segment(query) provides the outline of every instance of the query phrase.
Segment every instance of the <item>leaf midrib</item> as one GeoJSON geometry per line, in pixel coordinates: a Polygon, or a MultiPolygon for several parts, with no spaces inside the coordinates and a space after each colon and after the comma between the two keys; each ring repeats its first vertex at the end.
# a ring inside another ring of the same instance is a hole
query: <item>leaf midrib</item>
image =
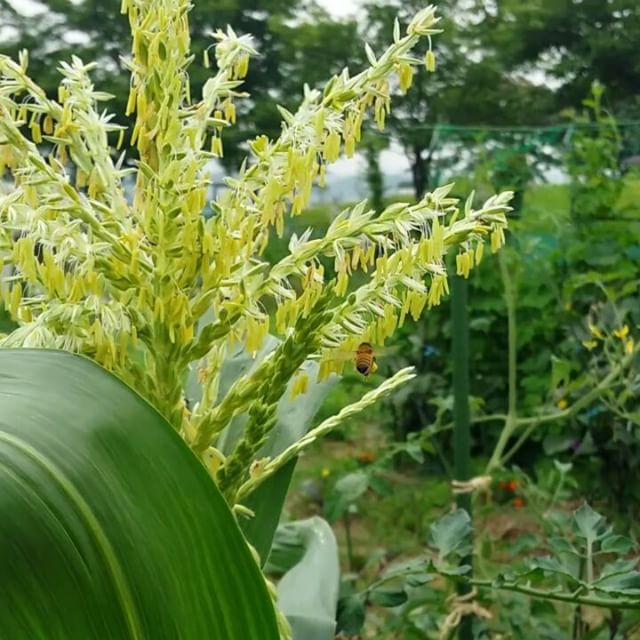
{"type": "Polygon", "coordinates": [[[118,599],[120,603],[132,640],[143,640],[143,635],[141,630],[142,626],[134,602],[129,585],[115,553],[103,528],[87,503],[61,470],[32,446],[17,436],[0,430],[0,442],[4,442],[17,449],[30,458],[50,475],[68,497],[86,523],[88,532],[93,538],[99,553],[103,558],[107,572],[110,576],[118,599]]]}

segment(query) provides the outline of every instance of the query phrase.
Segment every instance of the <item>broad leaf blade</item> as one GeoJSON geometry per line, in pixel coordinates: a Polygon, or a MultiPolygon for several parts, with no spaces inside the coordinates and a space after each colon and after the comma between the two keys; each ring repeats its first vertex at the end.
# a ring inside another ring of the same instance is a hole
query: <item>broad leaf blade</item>
{"type": "Polygon", "coordinates": [[[268,557],[281,516],[282,506],[285,501],[298,458],[294,458],[261,485],[244,501],[245,505],[255,513],[254,517],[242,520],[241,527],[247,539],[254,547],[262,560],[263,566],[268,557]]]}
{"type": "Polygon", "coordinates": [[[119,380],[85,358],[62,352],[41,350],[0,350],[0,560],[2,589],[0,607],[3,635],[8,638],[159,639],[278,639],[274,609],[262,577],[227,506],[209,476],[168,423],[150,405],[119,380]]]}
{"type": "MultiPolygon", "coordinates": [[[[340,378],[335,375],[317,384],[318,362],[310,361],[303,364],[303,369],[308,373],[310,382],[308,391],[292,400],[290,394],[291,382],[278,404],[276,425],[267,442],[259,453],[257,457],[276,456],[302,437],[311,428],[311,422],[329,392],[340,378]]],[[[264,565],[267,559],[296,463],[295,458],[265,482],[251,495],[243,503],[255,513],[255,518],[241,520],[241,526],[247,539],[257,551],[264,565]]],[[[268,334],[259,353],[254,356],[239,346],[227,355],[221,371],[218,395],[223,397],[237,378],[251,372],[270,353],[277,347],[280,341],[268,334]]],[[[228,454],[241,436],[246,422],[246,413],[235,417],[215,444],[223,453],[228,454]]],[[[194,367],[190,374],[186,391],[192,403],[200,400],[201,392],[194,367]]],[[[206,323],[213,320],[212,314],[207,314],[206,323]]]]}
{"type": "Polygon", "coordinates": [[[577,533],[588,542],[586,544],[592,544],[602,533],[605,524],[603,516],[595,511],[586,503],[585,503],[574,512],[574,526],[577,533]]]}
{"type": "Polygon", "coordinates": [[[455,552],[459,556],[467,555],[468,551],[472,529],[471,521],[467,512],[461,509],[457,509],[447,514],[431,525],[430,530],[432,545],[438,549],[440,557],[443,559],[455,552]]]}
{"type": "Polygon", "coordinates": [[[610,553],[623,554],[627,553],[633,549],[633,542],[628,537],[621,535],[613,534],[603,539],[601,545],[601,549],[603,552],[610,553]]]}

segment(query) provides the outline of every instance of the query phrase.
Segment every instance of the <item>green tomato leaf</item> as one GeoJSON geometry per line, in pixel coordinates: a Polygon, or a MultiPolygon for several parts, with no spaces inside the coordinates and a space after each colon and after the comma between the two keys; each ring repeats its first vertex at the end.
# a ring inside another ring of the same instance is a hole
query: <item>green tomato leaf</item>
{"type": "Polygon", "coordinates": [[[438,550],[440,558],[444,559],[454,552],[458,555],[462,556],[468,553],[472,528],[470,518],[467,512],[461,509],[449,513],[431,525],[430,529],[431,537],[431,544],[438,550]]]}
{"type": "Polygon", "coordinates": [[[575,437],[568,434],[548,434],[543,440],[543,447],[545,454],[550,456],[565,452],[568,450],[575,441],[575,437]]]}
{"type": "Polygon", "coordinates": [[[599,538],[603,534],[603,530],[605,526],[605,521],[602,515],[596,512],[585,502],[581,507],[574,512],[574,528],[579,536],[585,539],[587,544],[591,544],[599,538]]]}
{"type": "Polygon", "coordinates": [[[554,460],[553,462],[555,467],[558,471],[560,474],[565,475],[570,472],[573,467],[573,463],[563,463],[558,460],[554,460]]]}
{"type": "Polygon", "coordinates": [[[85,358],[54,350],[0,350],[0,565],[3,571],[0,610],[3,638],[81,638],[85,640],[175,639],[200,640],[207,638],[278,640],[274,609],[263,578],[226,503],[205,470],[171,426],[148,403],[118,379],[85,358]]]}
{"type": "Polygon", "coordinates": [[[416,442],[411,442],[406,445],[405,450],[408,455],[414,460],[421,465],[424,461],[424,454],[423,449],[420,443],[416,442]]]}
{"type": "Polygon", "coordinates": [[[366,492],[369,486],[370,475],[363,471],[356,471],[345,476],[336,482],[334,490],[339,494],[344,501],[349,503],[354,502],[366,492]]]}
{"type": "Polygon", "coordinates": [[[551,378],[550,382],[552,390],[557,388],[567,383],[570,378],[572,367],[571,361],[551,356],[552,365],[551,378]]]}
{"type": "Polygon", "coordinates": [[[546,557],[535,558],[530,561],[530,567],[533,569],[539,569],[547,573],[559,574],[565,576],[575,582],[580,582],[577,576],[577,574],[573,567],[563,564],[556,558],[546,556],[546,557]]]}
{"type": "Polygon", "coordinates": [[[626,536],[614,534],[603,539],[601,545],[601,551],[608,553],[624,554],[629,552],[634,546],[632,541],[628,538],[626,536]]]}
{"type": "Polygon", "coordinates": [[[352,506],[354,502],[366,492],[369,487],[370,475],[364,471],[356,471],[345,476],[337,481],[335,485],[325,500],[325,516],[330,522],[334,522],[341,517],[352,506]]]}
{"type": "Polygon", "coordinates": [[[404,588],[381,588],[370,591],[369,598],[370,602],[375,605],[387,608],[392,608],[403,604],[407,601],[408,597],[404,588]]]}
{"type": "Polygon", "coordinates": [[[470,572],[472,568],[470,565],[464,565],[447,567],[449,566],[437,565],[437,572],[444,576],[457,577],[462,576],[470,572]]]}
{"type": "Polygon", "coordinates": [[[640,572],[633,570],[610,576],[598,581],[596,588],[599,591],[604,592],[610,595],[614,595],[640,598],[640,572]]]}
{"type": "Polygon", "coordinates": [[[405,580],[407,586],[415,588],[422,586],[430,582],[434,579],[434,575],[429,573],[416,573],[408,575],[405,580]]]}
{"type": "Polygon", "coordinates": [[[393,489],[391,484],[388,479],[380,475],[372,474],[369,479],[369,484],[372,490],[377,494],[382,497],[386,497],[392,495],[393,489]]]}
{"type": "Polygon", "coordinates": [[[426,572],[430,565],[428,561],[424,558],[412,558],[412,559],[395,562],[388,565],[385,569],[382,575],[385,578],[396,577],[400,579],[404,579],[406,585],[410,587],[419,587],[433,580],[434,575],[426,572]]]}
{"type": "Polygon", "coordinates": [[[420,572],[427,568],[428,562],[425,558],[421,558],[414,558],[392,562],[386,566],[381,576],[387,579],[396,576],[402,576],[409,573],[420,572]]]}
{"type": "Polygon", "coordinates": [[[549,543],[555,553],[559,554],[563,553],[567,553],[579,556],[579,551],[565,538],[558,537],[554,537],[549,539],[549,543]]]}
{"type": "Polygon", "coordinates": [[[365,596],[362,594],[353,594],[340,598],[338,602],[337,621],[337,626],[336,631],[344,634],[348,636],[354,636],[359,634],[364,624],[365,616],[365,596]]]}
{"type": "Polygon", "coordinates": [[[544,571],[540,568],[536,566],[530,566],[521,570],[511,570],[500,573],[494,578],[493,582],[494,588],[501,588],[506,584],[516,584],[520,582],[525,578],[532,580],[537,580],[544,577],[544,571]]]}
{"type": "Polygon", "coordinates": [[[605,564],[600,573],[599,579],[594,582],[594,584],[598,584],[611,577],[632,572],[638,563],[639,558],[627,560],[622,558],[620,558],[612,562],[605,564]]]}

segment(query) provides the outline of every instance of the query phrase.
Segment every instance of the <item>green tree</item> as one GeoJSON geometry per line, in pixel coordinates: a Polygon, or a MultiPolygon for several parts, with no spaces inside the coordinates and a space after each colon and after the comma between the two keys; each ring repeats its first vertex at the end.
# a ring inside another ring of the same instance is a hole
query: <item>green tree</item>
{"type": "Polygon", "coordinates": [[[640,49],[637,44],[640,38],[640,16],[637,0],[538,0],[534,2],[523,2],[519,0],[503,0],[493,3],[477,2],[478,26],[476,30],[482,32],[484,42],[510,70],[524,70],[539,69],[560,85],[554,95],[559,106],[579,106],[583,97],[588,93],[593,80],[600,80],[608,87],[608,99],[618,112],[622,107],[627,112],[640,112],[638,77],[640,73],[640,49]]]}
{"type": "MultiPolygon", "coordinates": [[[[413,75],[412,90],[397,97],[386,125],[391,134],[400,142],[410,163],[415,194],[418,198],[431,183],[436,149],[441,150],[443,140],[438,137],[436,124],[482,125],[511,124],[526,124],[540,121],[550,102],[550,91],[522,78],[508,75],[503,60],[490,52],[483,41],[484,33],[478,33],[468,26],[469,12],[460,0],[447,0],[438,4],[443,16],[442,26],[444,30],[437,42],[438,66],[434,73],[429,73],[423,66],[413,75]]],[[[406,20],[421,3],[417,0],[407,2],[373,3],[366,6],[367,15],[363,35],[376,51],[392,29],[395,16],[406,20]]]]}

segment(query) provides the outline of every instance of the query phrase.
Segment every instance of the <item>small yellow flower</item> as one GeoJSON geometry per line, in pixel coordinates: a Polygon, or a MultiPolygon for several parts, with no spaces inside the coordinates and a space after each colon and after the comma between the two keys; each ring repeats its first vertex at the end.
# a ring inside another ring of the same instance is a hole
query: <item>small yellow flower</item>
{"type": "Polygon", "coordinates": [[[613,331],[613,335],[621,339],[625,338],[628,334],[629,332],[629,328],[627,324],[625,324],[620,328],[613,331]]]}
{"type": "Polygon", "coordinates": [[[562,410],[566,409],[568,406],[568,402],[566,399],[562,398],[556,402],[558,408],[562,410]]]}
{"type": "Polygon", "coordinates": [[[322,468],[321,472],[321,476],[322,478],[326,478],[330,476],[331,473],[330,469],[325,467],[326,468],[322,468]]]}
{"type": "Polygon", "coordinates": [[[592,336],[599,339],[603,339],[603,335],[599,328],[593,324],[589,323],[588,327],[590,332],[592,336]]]}
{"type": "Polygon", "coordinates": [[[625,351],[628,355],[632,353],[634,349],[634,342],[633,338],[630,338],[626,339],[624,344],[625,348],[625,351]]]}
{"type": "Polygon", "coordinates": [[[583,346],[589,350],[590,351],[594,349],[597,345],[597,341],[593,340],[588,340],[590,341],[584,341],[582,342],[583,346]]]}

